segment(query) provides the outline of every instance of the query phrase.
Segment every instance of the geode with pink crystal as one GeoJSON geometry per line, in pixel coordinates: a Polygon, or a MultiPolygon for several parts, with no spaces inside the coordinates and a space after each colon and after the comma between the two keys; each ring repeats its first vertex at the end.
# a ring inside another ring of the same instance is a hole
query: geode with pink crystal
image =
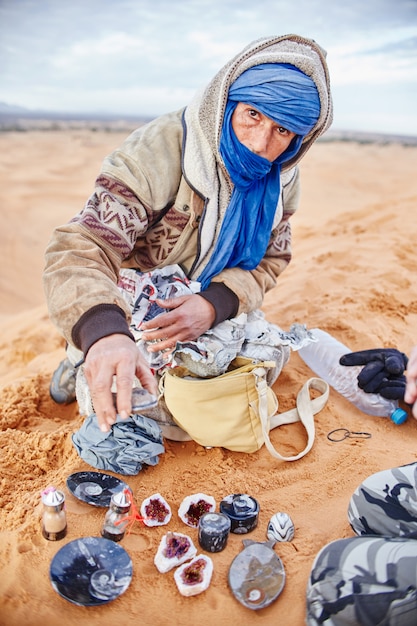
{"type": "Polygon", "coordinates": [[[154,562],[157,568],[161,573],[165,573],[193,558],[196,554],[197,550],[191,538],[186,535],[181,533],[170,532],[163,536],[162,538],[156,554],[154,558],[154,562]]]}

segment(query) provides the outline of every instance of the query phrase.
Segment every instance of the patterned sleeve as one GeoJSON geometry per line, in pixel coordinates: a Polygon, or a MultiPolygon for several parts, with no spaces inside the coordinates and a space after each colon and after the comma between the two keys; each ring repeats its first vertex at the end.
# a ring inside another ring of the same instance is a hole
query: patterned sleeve
{"type": "Polygon", "coordinates": [[[89,231],[93,237],[98,239],[111,248],[123,259],[129,255],[133,248],[138,236],[146,232],[150,220],[154,220],[150,210],[146,210],[135,195],[128,188],[118,181],[107,176],[102,175],[97,179],[94,193],[91,195],[82,211],[73,218],[72,222],[77,222],[89,231]]]}
{"type": "Polygon", "coordinates": [[[52,320],[60,330],[68,342],[72,343],[72,329],[80,318],[89,310],[100,305],[111,305],[121,308],[128,321],[130,317],[130,312],[117,287],[118,274],[122,262],[131,252],[137,237],[144,232],[155,217],[151,211],[146,209],[129,189],[114,179],[101,175],[97,181],[95,189],[82,211],[67,224],[56,228],[48,245],[45,258],[44,285],[49,311],[52,320]]]}

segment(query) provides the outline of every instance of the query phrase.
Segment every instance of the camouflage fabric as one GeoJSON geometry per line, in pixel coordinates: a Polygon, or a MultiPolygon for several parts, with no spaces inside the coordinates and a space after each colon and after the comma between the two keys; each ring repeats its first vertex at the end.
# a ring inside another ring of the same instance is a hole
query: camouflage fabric
{"type": "Polygon", "coordinates": [[[349,504],[348,515],[349,521],[355,533],[359,535],[376,535],[392,537],[410,537],[417,538],[417,462],[407,465],[379,472],[367,478],[358,488],[353,495],[349,504]]]}
{"type": "Polygon", "coordinates": [[[417,462],[409,465],[380,472],[371,476],[362,483],[352,496],[349,506],[348,515],[351,526],[359,536],[335,541],[325,546],[318,554],[313,565],[307,589],[307,626],[417,626],[417,462]]]}

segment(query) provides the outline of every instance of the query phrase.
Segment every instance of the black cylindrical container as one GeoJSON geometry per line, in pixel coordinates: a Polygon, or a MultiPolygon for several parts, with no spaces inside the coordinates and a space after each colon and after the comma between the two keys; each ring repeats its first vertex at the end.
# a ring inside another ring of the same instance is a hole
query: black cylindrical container
{"type": "Polygon", "coordinates": [[[208,552],[220,552],[225,548],[231,527],[231,523],[230,518],[222,513],[209,512],[204,514],[200,517],[198,528],[198,539],[201,547],[208,552]]]}
{"type": "Polygon", "coordinates": [[[258,522],[259,506],[258,502],[252,497],[246,494],[232,494],[225,497],[220,504],[220,511],[229,517],[231,521],[231,532],[238,534],[244,534],[250,532],[256,527],[258,522]]]}

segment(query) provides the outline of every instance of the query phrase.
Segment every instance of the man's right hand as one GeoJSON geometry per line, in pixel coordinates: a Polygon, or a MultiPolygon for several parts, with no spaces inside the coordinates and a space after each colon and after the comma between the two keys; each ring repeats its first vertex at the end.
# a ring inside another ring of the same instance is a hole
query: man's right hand
{"type": "Polygon", "coordinates": [[[140,353],[134,341],[124,334],[113,334],[99,340],[90,347],[85,359],[84,369],[99,427],[102,432],[108,432],[112,424],[116,423],[116,409],[114,405],[112,393],[113,376],[116,376],[117,396],[117,412],[122,419],[127,419],[132,410],[131,401],[132,389],[136,375],[142,386],[156,396],[158,392],[157,384],[148,364],[140,353]]]}
{"type": "Polygon", "coordinates": [[[412,412],[413,416],[417,419],[417,345],[412,349],[407,368],[406,376],[407,382],[405,394],[404,401],[412,406],[412,412]]]}

